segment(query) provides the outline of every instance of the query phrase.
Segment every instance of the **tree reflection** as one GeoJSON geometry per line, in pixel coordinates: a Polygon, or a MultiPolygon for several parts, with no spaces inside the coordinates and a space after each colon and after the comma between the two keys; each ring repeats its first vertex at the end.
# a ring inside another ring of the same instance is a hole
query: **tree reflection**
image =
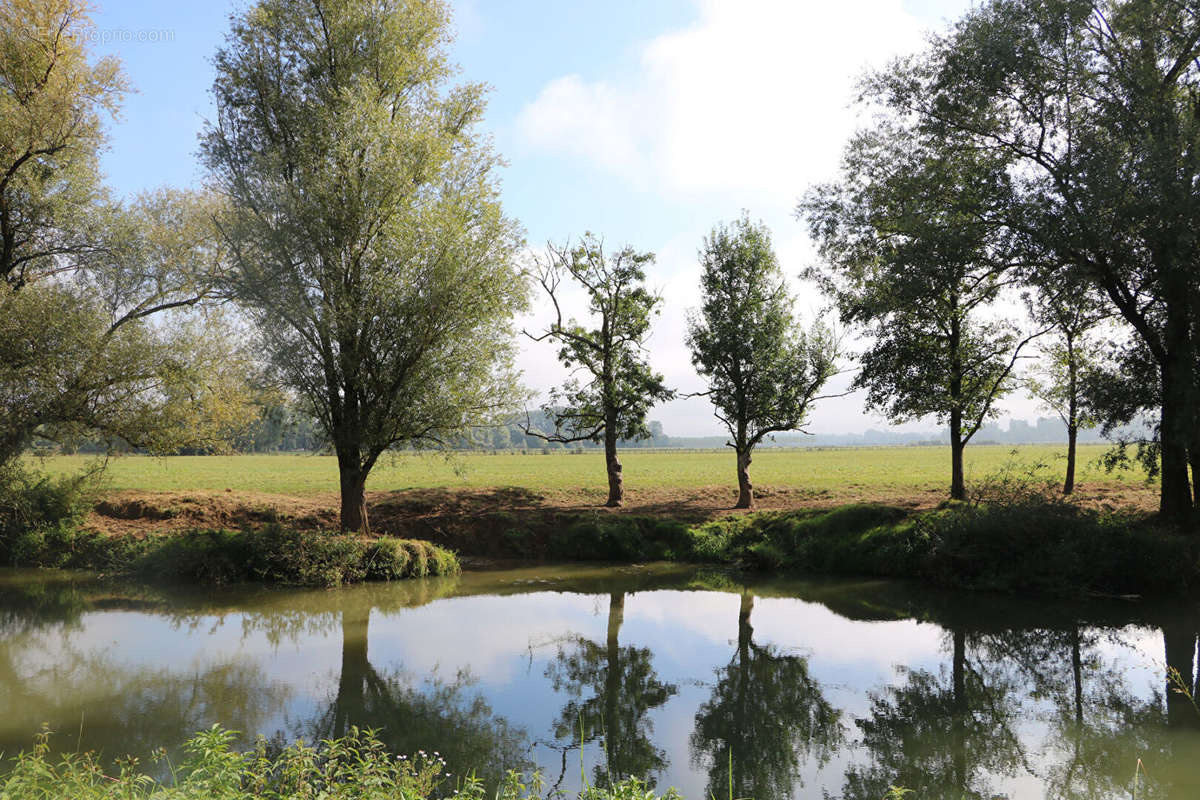
{"type": "Polygon", "coordinates": [[[352,727],[373,729],[392,753],[437,752],[445,759],[453,775],[472,770],[493,788],[507,770],[529,767],[527,733],[495,714],[480,693],[470,693],[472,680],[467,673],[459,673],[451,683],[428,679],[422,687],[399,670],[381,671],[370,662],[368,648],[371,605],[358,604],[341,610],[342,652],[336,693],[323,711],[297,731],[310,739],[346,736],[352,727]]]}
{"type": "Polygon", "coordinates": [[[950,632],[951,665],[939,671],[900,669],[906,682],[872,694],[869,715],[856,722],[871,760],[869,766],[851,766],[846,772],[843,797],[864,800],[882,797],[892,785],[908,788],[921,798],[989,798],[995,796],[988,782],[993,777],[1013,774],[1026,761],[1021,742],[1014,729],[1021,712],[1013,679],[998,664],[968,659],[968,637],[961,629],[950,632]]]}
{"type": "Polygon", "coordinates": [[[27,635],[0,640],[0,750],[9,755],[31,747],[33,734],[44,724],[57,733],[51,744],[64,750],[95,751],[109,759],[129,755],[144,757],[161,746],[176,747],[196,732],[217,722],[243,733],[242,743],[247,745],[253,732],[262,730],[271,714],[289,699],[290,688],[269,678],[257,663],[241,659],[186,668],[141,665],[118,658],[119,647],[77,648],[68,636],[50,637],[57,640],[52,647],[48,641],[32,641],[27,635]]]}
{"type": "Polygon", "coordinates": [[[632,776],[647,780],[653,787],[655,776],[666,767],[665,753],[652,741],[653,726],[648,714],[677,693],[677,686],[659,679],[653,667],[653,655],[650,649],[619,645],[619,633],[623,622],[625,592],[613,592],[609,598],[607,637],[603,644],[580,637],[561,647],[546,672],[555,690],[565,692],[570,698],[561,711],[554,730],[556,739],[577,745],[602,739],[604,746],[604,762],[595,766],[596,783],[632,776]]]}
{"type": "Polygon", "coordinates": [[[737,649],[729,664],[718,670],[718,679],[710,699],[699,708],[690,744],[694,761],[708,769],[707,795],[721,798],[731,791],[734,797],[767,800],[791,797],[793,788],[800,785],[801,759],[814,756],[823,764],[844,739],[839,712],[824,698],[820,684],[809,674],[807,658],[780,653],[772,646],[754,644],[751,620],[754,597],[748,590],[742,592],[739,612],[737,649]]]}

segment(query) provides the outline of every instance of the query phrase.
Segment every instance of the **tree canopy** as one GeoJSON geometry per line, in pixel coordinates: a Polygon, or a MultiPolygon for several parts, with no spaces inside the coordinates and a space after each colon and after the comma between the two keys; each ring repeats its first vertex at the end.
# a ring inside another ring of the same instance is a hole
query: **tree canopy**
{"type": "Polygon", "coordinates": [[[752,223],[745,214],[731,226],[719,225],[706,238],[700,254],[702,306],[688,321],[688,342],[697,372],[708,381],[707,395],[730,436],[729,445],[736,451],[739,492],[737,507],[748,508],[753,505],[753,491],[748,472],[753,448],[770,434],[800,429],[818,392],[835,370],[837,344],[830,330],[819,323],[806,332],[797,327],[792,311],[793,303],[771,245],[770,234],[764,225],[752,223]]]}
{"type": "Polygon", "coordinates": [[[382,453],[395,446],[433,444],[512,405],[512,314],[526,303],[526,284],[512,257],[521,240],[518,226],[501,210],[496,174],[501,161],[475,127],[485,111],[482,84],[447,85],[453,71],[446,58],[449,9],[439,0],[294,4],[283,0],[264,0],[234,18],[226,45],[216,55],[213,91],[218,113],[203,135],[202,151],[216,185],[229,197],[233,209],[220,221],[235,264],[228,286],[255,320],[276,378],[306,400],[327,434],[340,464],[343,529],[367,530],[364,483],[382,453]]]}

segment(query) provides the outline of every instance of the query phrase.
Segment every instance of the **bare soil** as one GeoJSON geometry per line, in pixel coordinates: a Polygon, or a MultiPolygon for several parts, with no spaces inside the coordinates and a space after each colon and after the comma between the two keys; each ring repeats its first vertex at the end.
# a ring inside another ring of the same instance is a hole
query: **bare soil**
{"type": "MultiPolygon", "coordinates": [[[[736,490],[725,485],[690,489],[641,489],[628,492],[626,505],[618,509],[603,508],[605,493],[599,489],[554,490],[538,492],[515,488],[475,489],[421,489],[368,493],[368,510],[372,533],[411,536],[436,531],[442,523],[486,516],[507,515],[538,517],[587,512],[660,516],[688,522],[700,522],[745,511],[735,510],[736,490]]],[[[302,530],[333,530],[338,526],[338,497],[334,494],[301,496],[240,491],[153,492],[128,490],[109,493],[96,504],[84,527],[110,535],[226,528],[256,528],[275,521],[302,530]]],[[[756,487],[756,510],[793,510],[829,508],[850,503],[877,503],[918,510],[933,508],[946,499],[945,490],[870,491],[857,488],[840,492],[813,491],[791,488],[756,487]]],[[[1151,512],[1157,507],[1157,487],[1114,483],[1085,485],[1079,489],[1074,502],[1089,508],[1151,512]]]]}

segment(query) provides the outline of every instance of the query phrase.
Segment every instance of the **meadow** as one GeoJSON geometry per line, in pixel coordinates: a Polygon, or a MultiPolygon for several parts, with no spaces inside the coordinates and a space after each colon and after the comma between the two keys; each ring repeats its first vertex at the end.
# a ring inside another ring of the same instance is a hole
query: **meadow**
{"type": "MultiPolygon", "coordinates": [[[[126,456],[109,459],[103,482],[106,490],[169,491],[208,490],[320,496],[338,491],[337,459],[329,455],[290,454],[170,457],[126,456]]],[[[848,494],[859,490],[895,492],[940,489],[949,485],[949,449],[943,446],[912,447],[763,449],[755,454],[750,474],[756,486],[848,494]]],[[[582,453],[506,453],[400,454],[383,459],[370,476],[369,491],[440,488],[455,489],[514,487],[536,492],[604,486],[603,453],[591,451],[582,453]]],[[[734,458],[730,451],[629,450],[621,453],[627,488],[682,489],[735,485],[734,458]]],[[[982,481],[1002,473],[1025,474],[1035,470],[1046,481],[1060,480],[1065,466],[1065,445],[981,445],[966,448],[967,483],[982,481]]],[[[1107,445],[1080,446],[1077,479],[1081,485],[1100,484],[1144,487],[1146,477],[1141,471],[1106,472],[1100,462],[1107,445]]],[[[53,456],[29,460],[51,474],[75,473],[97,462],[87,456],[53,456]]]]}

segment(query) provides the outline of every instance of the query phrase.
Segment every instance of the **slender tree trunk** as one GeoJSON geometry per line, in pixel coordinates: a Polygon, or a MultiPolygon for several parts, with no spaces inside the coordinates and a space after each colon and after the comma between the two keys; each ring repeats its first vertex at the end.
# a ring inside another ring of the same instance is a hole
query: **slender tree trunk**
{"type": "Polygon", "coordinates": [[[1161,364],[1162,402],[1160,426],[1161,460],[1160,511],[1164,518],[1183,522],[1190,518],[1193,506],[1189,475],[1188,447],[1193,437],[1195,414],[1192,402],[1195,391],[1193,379],[1194,367],[1192,355],[1190,310],[1186,301],[1186,286],[1173,286],[1167,296],[1164,336],[1164,360],[1161,364]]]}
{"type": "Polygon", "coordinates": [[[750,447],[740,446],[736,451],[738,484],[739,490],[738,499],[735,507],[741,509],[751,509],[754,503],[753,490],[749,475],[749,467],[752,460],[750,447]]]}
{"type": "Polygon", "coordinates": [[[364,534],[370,533],[365,498],[365,487],[366,473],[362,470],[357,449],[343,448],[338,451],[341,505],[340,516],[340,527],[343,532],[358,532],[364,534]]]}
{"type": "Polygon", "coordinates": [[[1064,479],[1063,490],[1063,495],[1070,495],[1074,492],[1076,464],[1076,449],[1078,430],[1077,367],[1073,340],[1068,336],[1067,343],[1068,369],[1068,417],[1067,422],[1068,444],[1066,474],[1064,479]]]}
{"type": "Polygon", "coordinates": [[[606,424],[604,436],[605,454],[609,491],[606,507],[619,507],[623,504],[624,494],[622,471],[622,467],[617,454],[617,439],[615,419],[610,424],[606,424]]]}
{"type": "Polygon", "coordinates": [[[962,439],[962,415],[960,409],[956,408],[951,411],[950,422],[950,438],[952,470],[950,497],[955,500],[966,500],[963,457],[965,446],[962,439]]]}
{"type": "Polygon", "coordinates": [[[1068,424],[1068,444],[1066,474],[1064,479],[1063,490],[1063,495],[1070,495],[1074,492],[1075,482],[1077,441],[1078,429],[1077,425],[1073,422],[1068,424]]]}
{"type": "Polygon", "coordinates": [[[957,316],[953,320],[948,344],[950,353],[949,398],[952,405],[950,412],[950,436],[952,467],[950,498],[954,500],[966,500],[963,460],[964,443],[962,434],[963,418],[961,399],[962,395],[962,368],[960,348],[961,342],[960,321],[957,316]]]}

